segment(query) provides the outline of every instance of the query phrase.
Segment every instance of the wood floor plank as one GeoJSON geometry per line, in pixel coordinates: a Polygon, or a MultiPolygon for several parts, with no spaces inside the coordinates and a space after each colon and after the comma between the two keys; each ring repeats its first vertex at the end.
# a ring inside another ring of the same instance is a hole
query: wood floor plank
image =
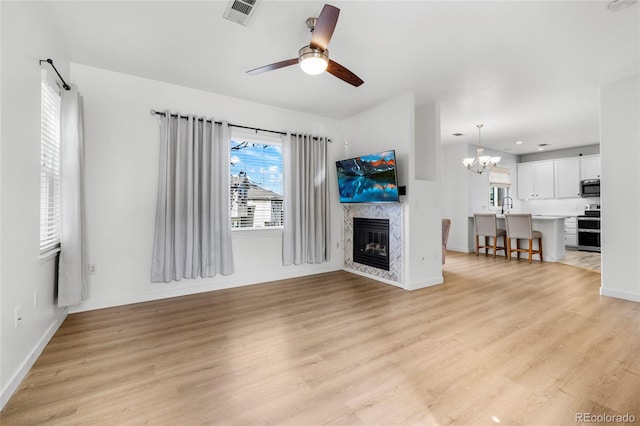
{"type": "Polygon", "coordinates": [[[516,425],[575,424],[575,413],[631,414],[640,419],[640,304],[599,296],[600,273],[557,263],[535,263],[449,252],[443,273],[446,284],[410,292],[343,271],[76,314],[67,318],[0,415],[2,425],[45,424],[151,424],[274,425],[463,424],[512,424],[516,425]]]}

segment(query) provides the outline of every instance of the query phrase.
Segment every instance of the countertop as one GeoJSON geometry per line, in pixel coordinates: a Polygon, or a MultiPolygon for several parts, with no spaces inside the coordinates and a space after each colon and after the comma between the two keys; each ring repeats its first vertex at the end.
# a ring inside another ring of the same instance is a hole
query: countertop
{"type": "MultiPolygon", "coordinates": [[[[532,219],[547,220],[565,219],[571,216],[548,215],[532,215],[532,219]]],[[[497,217],[504,217],[504,215],[500,215],[497,217]]]]}
{"type": "MultiPolygon", "coordinates": [[[[556,220],[561,219],[563,220],[572,216],[551,215],[532,215],[532,219],[541,220],[556,220]]],[[[496,217],[499,218],[504,218],[505,215],[501,214],[497,214],[496,217]]],[[[470,216],[471,219],[474,216],[470,216]]]]}

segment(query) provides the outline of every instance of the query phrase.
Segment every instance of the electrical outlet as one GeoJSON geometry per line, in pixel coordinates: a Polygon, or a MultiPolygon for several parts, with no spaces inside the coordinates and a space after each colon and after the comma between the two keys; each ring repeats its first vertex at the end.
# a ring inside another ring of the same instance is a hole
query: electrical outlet
{"type": "Polygon", "coordinates": [[[21,325],[22,320],[22,316],[21,309],[20,305],[17,305],[15,308],[14,327],[17,328],[21,325]]]}
{"type": "Polygon", "coordinates": [[[89,275],[93,275],[97,274],[97,266],[94,264],[90,264],[89,263],[88,268],[89,275]]]}

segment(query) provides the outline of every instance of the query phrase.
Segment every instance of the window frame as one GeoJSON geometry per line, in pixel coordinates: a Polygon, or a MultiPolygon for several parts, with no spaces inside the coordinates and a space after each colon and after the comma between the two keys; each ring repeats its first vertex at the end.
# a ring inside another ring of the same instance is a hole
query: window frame
{"type": "Polygon", "coordinates": [[[40,163],[40,189],[39,194],[40,198],[39,217],[39,259],[49,258],[60,251],[60,234],[61,208],[60,204],[61,190],[61,160],[60,156],[61,140],[61,87],[46,70],[42,70],[41,79],[41,106],[40,163]]]}
{"type": "MultiPolygon", "coordinates": [[[[234,206],[234,191],[232,187],[233,183],[231,177],[233,176],[230,171],[230,208],[232,213],[230,226],[233,233],[250,233],[254,235],[261,232],[267,233],[282,232],[284,228],[284,160],[282,157],[283,137],[279,136],[273,136],[244,131],[236,129],[232,129],[231,136],[231,141],[238,142],[244,142],[276,146],[280,147],[281,161],[279,165],[282,178],[282,186],[283,190],[282,199],[282,206],[280,210],[280,225],[264,226],[234,226],[234,219],[239,216],[233,216],[234,206]]],[[[229,162],[231,162],[234,151],[230,146],[229,153],[229,162]]]]}

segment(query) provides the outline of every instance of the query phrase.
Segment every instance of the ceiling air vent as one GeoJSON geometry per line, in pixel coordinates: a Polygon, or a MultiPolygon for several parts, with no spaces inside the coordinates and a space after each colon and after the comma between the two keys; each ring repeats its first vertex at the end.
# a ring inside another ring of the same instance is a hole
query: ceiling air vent
{"type": "Polygon", "coordinates": [[[224,17],[230,20],[246,26],[250,18],[253,14],[256,5],[259,0],[231,0],[228,5],[224,14],[224,17]]]}

